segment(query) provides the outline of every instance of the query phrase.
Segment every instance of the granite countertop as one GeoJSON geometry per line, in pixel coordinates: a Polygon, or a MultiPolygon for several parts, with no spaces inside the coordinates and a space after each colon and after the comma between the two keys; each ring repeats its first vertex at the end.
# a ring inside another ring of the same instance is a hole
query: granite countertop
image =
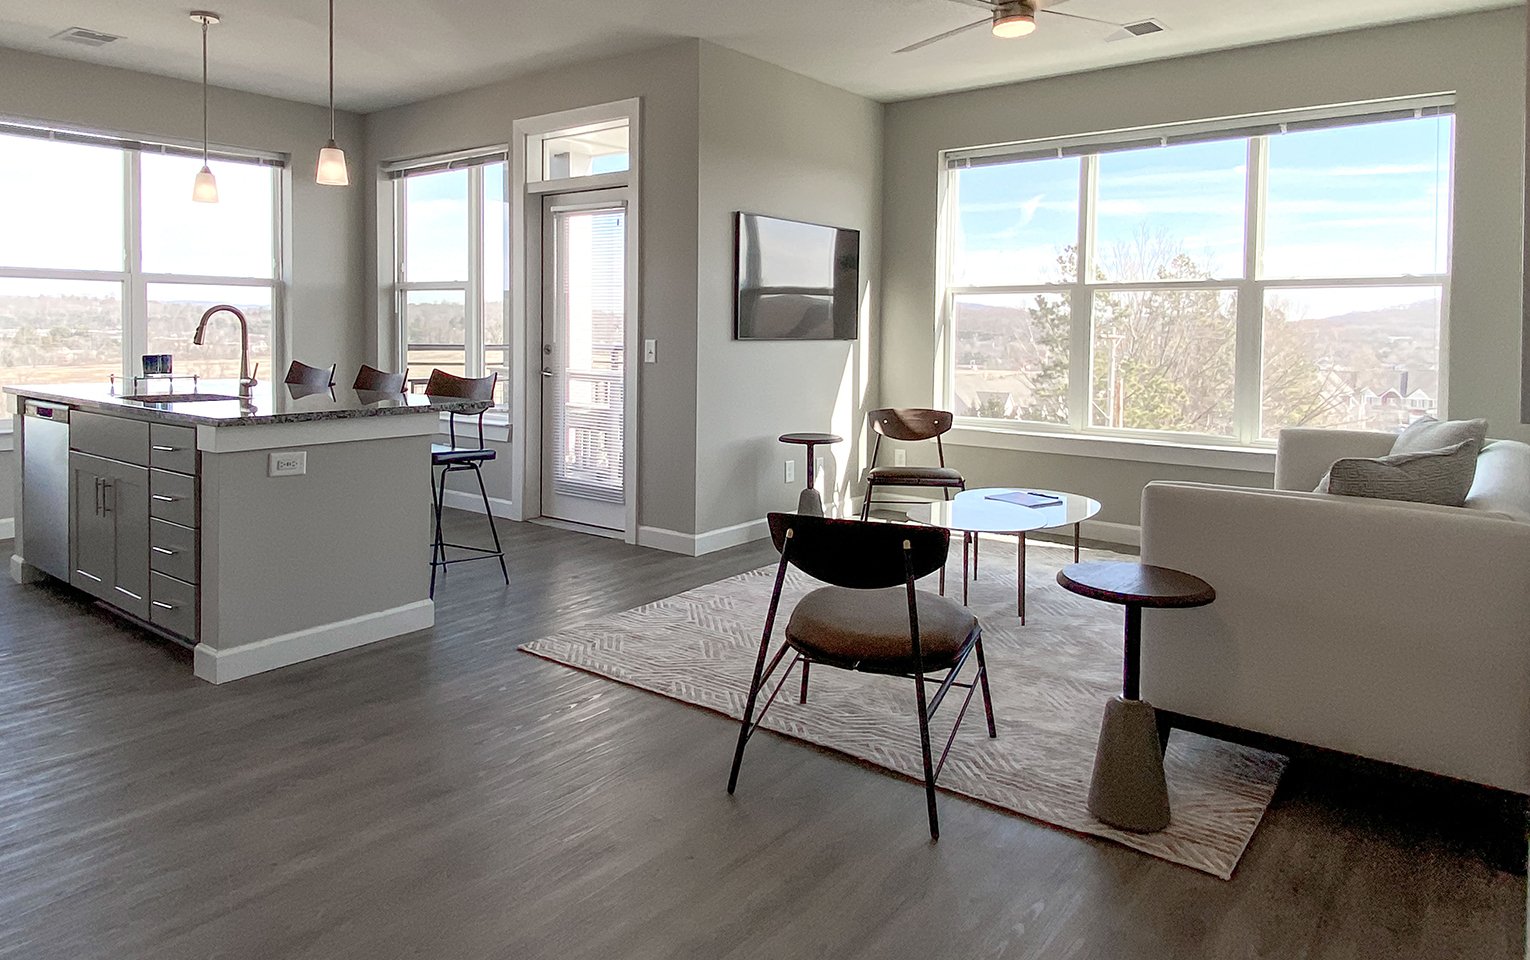
{"type": "Polygon", "coordinates": [[[326,389],[283,384],[257,384],[249,401],[237,399],[237,387],[234,381],[203,381],[197,390],[202,394],[225,395],[231,399],[154,402],[113,395],[110,385],[85,383],[5,386],[5,393],[66,405],[76,409],[148,421],[213,426],[246,426],[359,418],[364,417],[455,412],[474,415],[491,407],[490,402],[428,397],[418,394],[389,394],[357,390],[338,385],[326,389]]]}

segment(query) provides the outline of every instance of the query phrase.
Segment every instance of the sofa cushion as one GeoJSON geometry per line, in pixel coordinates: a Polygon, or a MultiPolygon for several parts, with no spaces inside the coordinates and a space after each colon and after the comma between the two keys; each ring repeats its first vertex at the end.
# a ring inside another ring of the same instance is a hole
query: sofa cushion
{"type": "Polygon", "coordinates": [[[1476,476],[1464,505],[1469,509],[1492,513],[1521,522],[1530,523],[1530,445],[1518,441],[1492,440],[1485,445],[1477,460],[1476,476]]]}
{"type": "Polygon", "coordinates": [[[1337,460],[1317,491],[1340,495],[1456,506],[1462,506],[1472,488],[1480,442],[1470,438],[1440,449],[1390,455],[1376,459],[1348,458],[1337,460]]]}
{"type": "Polygon", "coordinates": [[[1409,424],[1398,436],[1391,449],[1392,454],[1406,454],[1440,450],[1470,439],[1475,440],[1479,452],[1486,442],[1487,420],[1481,419],[1454,421],[1441,421],[1432,417],[1422,417],[1409,424]]]}

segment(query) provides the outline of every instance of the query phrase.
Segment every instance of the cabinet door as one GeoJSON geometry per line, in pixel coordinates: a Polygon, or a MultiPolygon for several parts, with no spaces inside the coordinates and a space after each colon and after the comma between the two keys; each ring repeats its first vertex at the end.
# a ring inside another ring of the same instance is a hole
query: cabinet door
{"type": "Polygon", "coordinates": [[[133,614],[146,619],[149,615],[149,565],[150,527],[148,470],[144,467],[111,461],[109,467],[104,505],[111,527],[114,544],[113,551],[112,603],[133,614]]]}
{"type": "Polygon", "coordinates": [[[70,540],[70,584],[100,598],[110,600],[115,573],[115,535],[110,517],[103,509],[104,491],[111,462],[92,456],[72,452],[69,459],[71,475],[70,540]]]}

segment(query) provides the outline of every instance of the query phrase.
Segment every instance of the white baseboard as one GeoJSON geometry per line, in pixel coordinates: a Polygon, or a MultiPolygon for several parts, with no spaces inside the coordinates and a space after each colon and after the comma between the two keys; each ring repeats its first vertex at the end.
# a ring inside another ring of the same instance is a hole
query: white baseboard
{"type": "Polygon", "coordinates": [[[427,599],[345,620],[330,623],[221,650],[201,644],[194,649],[194,673],[198,678],[219,684],[431,627],[434,621],[434,602],[427,599]]]}
{"type": "MultiPolygon", "coordinates": [[[[478,492],[461,491],[448,489],[445,493],[444,506],[483,514],[483,497],[478,492]]],[[[489,497],[490,511],[495,517],[513,520],[518,519],[514,514],[512,501],[503,498],[489,497]]]]}
{"type": "Polygon", "coordinates": [[[1081,534],[1083,538],[1121,545],[1140,547],[1141,541],[1141,526],[1106,521],[1086,520],[1081,524],[1081,534]]]}
{"type": "MultiPolygon", "coordinates": [[[[638,536],[638,545],[691,556],[699,556],[768,537],[769,533],[768,518],[763,517],[697,534],[684,533],[663,528],[640,526],[638,536]]],[[[858,517],[860,497],[856,497],[841,504],[836,515],[843,517],[858,517]]]]}
{"type": "Polygon", "coordinates": [[[15,535],[15,520],[13,516],[6,518],[0,518],[0,540],[9,539],[13,539],[15,535]]]}
{"type": "Polygon", "coordinates": [[[37,568],[25,562],[23,558],[17,555],[13,554],[10,559],[9,569],[12,580],[19,584],[33,583],[46,579],[47,575],[37,568]]]}

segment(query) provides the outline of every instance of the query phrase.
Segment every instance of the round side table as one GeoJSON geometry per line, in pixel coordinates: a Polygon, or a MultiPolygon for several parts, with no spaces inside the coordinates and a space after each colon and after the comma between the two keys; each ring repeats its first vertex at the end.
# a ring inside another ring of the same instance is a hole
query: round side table
{"type": "Polygon", "coordinates": [[[1203,579],[1177,570],[1131,562],[1074,563],[1058,572],[1057,582],[1072,593],[1125,606],[1125,643],[1122,694],[1107,703],[1099,737],[1088,800],[1089,812],[1104,823],[1135,832],[1155,832],[1167,826],[1170,820],[1170,808],[1154,711],[1150,704],[1140,699],[1141,616],[1143,608],[1186,608],[1207,605],[1215,600],[1215,590],[1203,579]]]}
{"type": "Polygon", "coordinates": [[[816,479],[814,449],[817,445],[830,445],[842,442],[842,437],[829,433],[807,432],[785,433],[777,438],[781,443],[804,445],[806,449],[806,487],[799,496],[798,513],[806,515],[823,516],[824,512],[821,498],[815,487],[816,479]]]}

